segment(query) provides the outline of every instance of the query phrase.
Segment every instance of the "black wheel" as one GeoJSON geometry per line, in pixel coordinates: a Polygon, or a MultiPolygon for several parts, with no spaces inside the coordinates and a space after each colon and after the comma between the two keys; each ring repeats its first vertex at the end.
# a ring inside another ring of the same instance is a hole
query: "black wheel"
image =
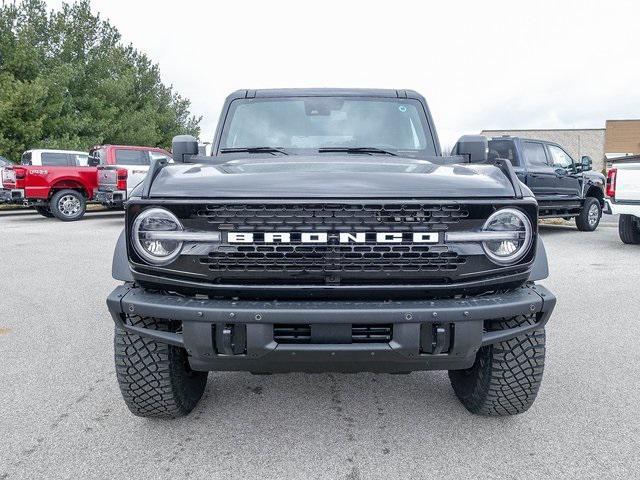
{"type": "Polygon", "coordinates": [[[624,243],[629,244],[640,244],[640,220],[632,215],[625,214],[620,216],[619,223],[619,234],[620,238],[624,243]]]}
{"type": "Polygon", "coordinates": [[[48,206],[38,206],[34,207],[38,214],[39,214],[47,218],[53,218],[54,216],[48,206]]]}
{"type": "Polygon", "coordinates": [[[77,191],[68,189],[57,191],[50,200],[50,210],[55,217],[63,221],[75,221],[80,219],[84,216],[86,209],[86,201],[84,195],[77,191]]]}
{"type": "MultiPolygon", "coordinates": [[[[191,370],[185,349],[157,342],[148,338],[133,334],[116,327],[114,338],[116,373],[121,392],[127,406],[133,414],[141,417],[174,418],[186,415],[192,411],[202,396],[207,382],[207,372],[199,372],[191,370]]],[[[177,327],[174,322],[169,322],[147,317],[135,317],[127,317],[127,323],[145,328],[167,331],[175,331],[177,327]]]]}
{"type": "Polygon", "coordinates": [[[593,197],[586,197],[581,213],[575,220],[578,230],[583,231],[594,231],[598,227],[602,214],[602,208],[598,199],[593,197]]]}
{"type": "MultiPolygon", "coordinates": [[[[463,405],[472,413],[493,416],[502,416],[519,414],[529,409],[537,395],[543,375],[545,355],[545,332],[543,327],[528,334],[481,348],[477,353],[475,362],[470,369],[449,371],[449,376],[454,392],[463,405]]],[[[497,321],[488,326],[490,330],[499,330],[514,327],[519,325],[535,323],[536,317],[518,317],[504,321],[497,321]]]]}

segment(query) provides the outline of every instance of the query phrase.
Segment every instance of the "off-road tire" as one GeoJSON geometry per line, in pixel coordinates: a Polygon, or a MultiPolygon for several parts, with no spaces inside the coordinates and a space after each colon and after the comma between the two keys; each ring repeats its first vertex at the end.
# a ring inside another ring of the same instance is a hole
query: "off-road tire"
{"type": "Polygon", "coordinates": [[[619,235],[621,240],[626,244],[640,244],[640,219],[636,219],[633,215],[624,214],[620,215],[619,222],[619,235]]]}
{"type": "Polygon", "coordinates": [[[580,215],[575,218],[575,222],[578,230],[588,232],[596,230],[602,217],[602,209],[599,199],[592,197],[587,197],[584,202],[580,215]],[[598,214],[597,221],[594,222],[590,221],[590,211],[592,207],[597,209],[598,214]]]}
{"type": "Polygon", "coordinates": [[[75,190],[66,189],[55,192],[51,198],[49,207],[53,215],[60,220],[65,221],[76,221],[82,218],[86,211],[86,200],[83,194],[75,190]],[[72,198],[78,202],[78,210],[72,214],[65,213],[65,210],[59,205],[62,198],[72,198]]]}
{"type": "MultiPolygon", "coordinates": [[[[127,406],[133,414],[141,417],[172,418],[184,416],[192,411],[202,396],[207,382],[207,372],[198,372],[190,369],[186,349],[157,342],[148,338],[128,332],[116,327],[114,338],[116,373],[121,392],[127,406]]],[[[177,324],[149,317],[127,316],[127,323],[139,327],[167,331],[176,331],[177,324]]]]}
{"type": "Polygon", "coordinates": [[[54,216],[48,206],[37,206],[35,207],[34,207],[37,213],[47,218],[54,218],[54,216]]]}
{"type": "MultiPolygon", "coordinates": [[[[459,400],[471,413],[492,416],[504,416],[522,413],[529,409],[537,395],[543,375],[545,355],[545,332],[543,327],[521,336],[495,344],[483,347],[477,352],[474,364],[469,369],[449,371],[449,377],[454,391],[459,400]]],[[[522,316],[507,320],[493,322],[488,326],[488,330],[502,330],[536,322],[535,316],[526,317],[522,316]]]]}

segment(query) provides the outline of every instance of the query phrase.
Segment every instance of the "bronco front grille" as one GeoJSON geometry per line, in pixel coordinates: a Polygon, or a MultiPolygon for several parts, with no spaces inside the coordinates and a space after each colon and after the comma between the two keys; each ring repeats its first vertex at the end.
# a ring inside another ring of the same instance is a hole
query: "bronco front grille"
{"type": "Polygon", "coordinates": [[[317,200],[265,201],[249,201],[235,202],[231,200],[167,206],[179,217],[186,231],[221,232],[220,241],[207,244],[185,244],[182,254],[168,268],[167,274],[180,276],[182,272],[194,279],[220,286],[263,285],[298,285],[325,286],[422,284],[443,285],[460,282],[478,273],[495,271],[496,267],[483,253],[481,246],[446,242],[446,232],[478,231],[497,206],[490,202],[393,201],[347,200],[322,202],[317,200]],[[402,234],[399,242],[377,242],[379,233],[402,234]],[[287,241],[265,241],[267,232],[290,234],[287,241]],[[303,242],[303,234],[311,235],[320,232],[324,239],[321,243],[303,242]],[[415,233],[432,233],[433,243],[413,241],[415,233]],[[247,241],[229,241],[229,233],[251,235],[247,241]],[[363,240],[341,240],[340,234],[353,236],[364,233],[363,240]]]}
{"type": "Polygon", "coordinates": [[[208,205],[198,209],[197,216],[200,221],[204,220],[210,229],[223,232],[259,232],[264,231],[329,232],[329,245],[309,245],[298,242],[280,245],[269,245],[258,242],[248,245],[222,245],[199,260],[213,273],[235,272],[249,274],[255,272],[294,274],[327,274],[391,272],[425,272],[454,271],[467,260],[443,244],[431,245],[415,245],[410,242],[400,244],[382,245],[372,242],[365,244],[338,245],[337,237],[340,232],[443,232],[469,218],[469,209],[456,204],[446,205],[412,204],[242,204],[208,205]]]}

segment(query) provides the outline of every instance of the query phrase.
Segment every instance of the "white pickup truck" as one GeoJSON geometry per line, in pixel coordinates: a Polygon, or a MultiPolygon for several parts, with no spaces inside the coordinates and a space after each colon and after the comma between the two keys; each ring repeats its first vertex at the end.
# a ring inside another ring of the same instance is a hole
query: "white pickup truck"
{"type": "Polygon", "coordinates": [[[138,146],[106,145],[94,146],[90,151],[89,163],[98,167],[97,174],[98,191],[96,197],[97,201],[108,207],[121,207],[129,197],[133,189],[145,179],[151,160],[159,158],[171,159],[171,153],[161,148],[138,146]]]}
{"type": "Polygon", "coordinates": [[[619,227],[619,234],[622,241],[628,244],[640,244],[640,157],[635,156],[630,158],[622,158],[614,161],[612,167],[608,172],[606,193],[608,197],[605,201],[605,213],[620,214],[619,227]]]}

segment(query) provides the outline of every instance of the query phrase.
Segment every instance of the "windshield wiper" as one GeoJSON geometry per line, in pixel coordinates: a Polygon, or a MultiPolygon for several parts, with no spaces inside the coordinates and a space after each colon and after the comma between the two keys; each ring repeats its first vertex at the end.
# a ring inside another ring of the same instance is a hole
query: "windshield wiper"
{"type": "Polygon", "coordinates": [[[368,154],[381,154],[393,156],[398,156],[395,153],[385,150],[373,147],[325,147],[318,149],[319,153],[342,153],[340,152],[359,154],[357,153],[368,154]]]}
{"type": "Polygon", "coordinates": [[[230,148],[226,148],[220,149],[220,153],[224,154],[227,153],[280,153],[284,155],[289,155],[282,148],[276,147],[271,147],[266,146],[262,147],[248,147],[230,148]]]}

